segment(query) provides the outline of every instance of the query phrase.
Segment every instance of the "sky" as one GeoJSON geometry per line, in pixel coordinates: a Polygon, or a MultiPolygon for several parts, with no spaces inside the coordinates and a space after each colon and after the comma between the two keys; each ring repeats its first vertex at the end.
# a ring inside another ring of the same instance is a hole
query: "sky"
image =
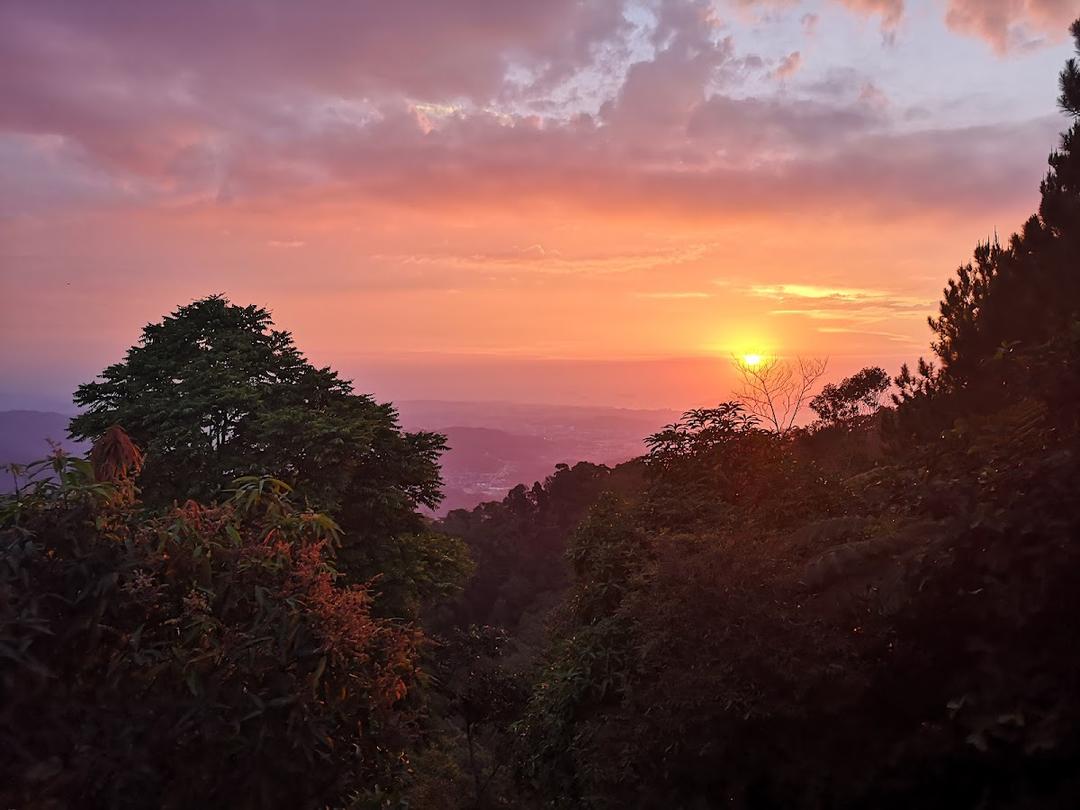
{"type": "Polygon", "coordinates": [[[0,9],[0,408],[70,408],[70,391],[122,356],[145,324],[190,301],[214,293],[267,307],[314,363],[332,366],[381,398],[487,400],[682,408],[729,398],[731,353],[828,356],[833,377],[876,363],[891,371],[929,351],[929,316],[947,279],[980,240],[1013,232],[1035,209],[1048,155],[1066,124],[1056,108],[1057,74],[1068,55],[1067,26],[1080,12],[1080,0],[354,0],[193,0],[181,3],[2,0],[0,9]]]}

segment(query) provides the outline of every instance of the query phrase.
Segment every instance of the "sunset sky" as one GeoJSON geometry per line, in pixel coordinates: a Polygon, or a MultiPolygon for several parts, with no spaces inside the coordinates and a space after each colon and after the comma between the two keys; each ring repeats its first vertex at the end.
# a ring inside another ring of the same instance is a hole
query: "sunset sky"
{"type": "Polygon", "coordinates": [[[1035,208],[1046,157],[1066,123],[1055,107],[1057,73],[1070,52],[1065,36],[1080,0],[489,0],[297,3],[238,0],[176,3],[3,0],[0,20],[0,407],[65,408],[74,387],[121,357],[145,323],[211,292],[268,307],[315,363],[332,365],[381,397],[688,407],[727,398],[730,352],[829,355],[835,375],[875,362],[892,370],[928,351],[927,319],[946,280],[980,239],[1013,232],[1035,208]]]}

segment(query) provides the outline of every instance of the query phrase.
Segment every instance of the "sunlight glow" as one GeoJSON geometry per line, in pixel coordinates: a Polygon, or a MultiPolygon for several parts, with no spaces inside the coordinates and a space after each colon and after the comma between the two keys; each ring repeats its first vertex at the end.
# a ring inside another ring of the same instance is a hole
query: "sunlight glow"
{"type": "Polygon", "coordinates": [[[761,354],[743,354],[742,359],[744,364],[750,367],[756,367],[762,362],[763,358],[761,354]]]}

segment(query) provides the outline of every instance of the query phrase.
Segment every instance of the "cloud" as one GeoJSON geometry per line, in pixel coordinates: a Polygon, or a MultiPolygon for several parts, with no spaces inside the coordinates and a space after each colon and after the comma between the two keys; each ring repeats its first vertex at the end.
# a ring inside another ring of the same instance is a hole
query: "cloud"
{"type": "MultiPolygon", "coordinates": [[[[198,0],[181,4],[150,4],[134,0],[89,5],[78,0],[14,0],[3,5],[5,45],[15,46],[5,63],[11,68],[19,57],[48,57],[64,51],[74,76],[80,68],[93,68],[82,76],[83,85],[104,78],[121,78],[132,66],[153,78],[171,81],[178,96],[194,91],[230,92],[239,87],[257,87],[259,78],[282,77],[297,88],[315,88],[342,96],[378,95],[388,91],[426,99],[464,97],[487,100],[499,94],[510,66],[544,76],[553,63],[562,72],[592,63],[594,46],[615,36],[625,24],[622,3],[605,0],[548,0],[544,3],[464,0],[450,4],[405,0],[389,3],[335,3],[317,12],[288,0],[236,0],[226,3],[198,0]]],[[[35,59],[17,74],[26,77],[41,60],[35,59]]]]}
{"type": "MultiPolygon", "coordinates": [[[[996,52],[1003,55],[1015,50],[1021,50],[1039,46],[1047,40],[1060,41],[1066,37],[1069,24],[1080,15],[1080,9],[1074,0],[939,0],[945,7],[945,19],[949,28],[959,33],[976,36],[988,42],[996,52]]],[[[838,0],[853,10],[863,13],[881,15],[883,31],[896,32],[905,14],[905,0],[838,0]]]]}
{"type": "Polygon", "coordinates": [[[823,326],[817,328],[817,332],[824,334],[835,334],[876,337],[882,337],[889,341],[906,344],[915,347],[922,347],[924,342],[920,339],[913,338],[913,336],[895,332],[843,327],[827,327],[823,326]]]}
{"type": "Polygon", "coordinates": [[[476,253],[444,252],[385,254],[372,255],[373,260],[408,266],[429,266],[473,272],[500,273],[533,272],[564,275],[603,275],[656,269],[675,266],[698,260],[708,252],[709,244],[683,244],[674,248],[634,252],[588,253],[568,254],[538,245],[499,252],[476,253]]]}
{"type": "Polygon", "coordinates": [[[788,283],[784,284],[756,284],[746,288],[750,295],[775,301],[783,305],[769,311],[773,316],[794,316],[817,321],[842,321],[848,326],[820,326],[817,331],[825,333],[864,332],[863,326],[881,323],[894,323],[898,320],[917,321],[933,311],[933,302],[919,297],[878,289],[788,283]],[[864,325],[856,328],[852,325],[864,325]]]}
{"type": "MultiPolygon", "coordinates": [[[[869,77],[827,77],[801,94],[747,92],[747,77],[764,75],[764,58],[741,50],[704,0],[657,0],[654,17],[643,23],[615,2],[560,0],[542,3],[471,0],[456,3],[339,4],[320,15],[282,1],[206,3],[201,14],[171,4],[14,2],[0,6],[0,133],[35,169],[6,168],[15,182],[0,189],[0,211],[18,210],[22,198],[41,206],[108,204],[265,210],[318,204],[347,210],[366,203],[453,212],[543,206],[697,217],[791,211],[916,214],[968,205],[975,210],[1015,198],[1052,143],[1061,124],[1054,119],[986,128],[913,131],[893,113],[869,77]],[[532,111],[539,97],[551,102],[544,116],[532,111]]],[[[848,6],[893,22],[899,2],[845,0],[848,6]]],[[[775,75],[791,76],[802,59],[798,51],[787,56],[775,75]]]]}
{"type": "Polygon", "coordinates": [[[736,69],[734,42],[730,37],[718,39],[715,34],[717,24],[709,4],[694,2],[686,3],[664,2],[652,38],[657,50],[650,58],[638,61],[630,66],[617,96],[600,109],[600,118],[607,123],[654,131],[683,125],[696,107],[706,100],[715,82],[721,79],[722,68],[736,69]]]}
{"type": "MultiPolygon", "coordinates": [[[[983,39],[1000,55],[1063,40],[1067,37],[1068,27],[1080,14],[1080,8],[1074,0],[933,0],[951,30],[983,39]]],[[[858,14],[879,17],[886,40],[893,40],[908,11],[905,0],[832,0],[858,14]]],[[[793,6],[791,0],[736,0],[743,7],[787,8],[793,6]]],[[[803,15],[802,22],[807,34],[813,34],[818,22],[818,14],[803,15]]]]}
{"type": "Polygon", "coordinates": [[[1067,34],[1069,24],[1080,15],[1080,7],[1072,0],[949,0],[946,18],[947,24],[955,31],[976,36],[985,40],[1000,54],[1037,46],[1045,40],[1061,41],[1067,34]]]}
{"type": "Polygon", "coordinates": [[[899,25],[905,13],[905,7],[904,0],[838,0],[845,6],[855,12],[867,15],[880,15],[883,30],[890,31],[895,30],[899,25]]]}
{"type": "Polygon", "coordinates": [[[634,293],[635,297],[646,299],[671,300],[684,300],[707,299],[713,296],[709,293],[698,291],[660,291],[658,292],[638,292],[634,293]]]}
{"type": "MultiPolygon", "coordinates": [[[[44,369],[43,350],[63,359],[97,341],[85,378],[126,347],[148,315],[210,291],[268,303],[329,363],[361,347],[376,354],[443,349],[657,355],[737,343],[764,330],[776,345],[891,347],[903,320],[922,330],[939,282],[929,274],[948,271],[986,229],[1016,223],[1037,202],[1037,182],[1063,123],[1056,115],[1025,121],[1032,104],[1014,104],[1034,65],[1016,63],[1016,82],[986,47],[982,64],[956,73],[956,95],[999,89],[994,126],[957,126],[965,109],[936,112],[949,90],[926,89],[927,117],[915,119],[903,105],[922,70],[902,60],[926,58],[904,43],[884,60],[866,58],[863,71],[835,70],[836,61],[866,53],[865,43],[836,43],[850,26],[827,26],[842,11],[840,1],[772,3],[726,21],[732,3],[719,0],[350,0],[313,8],[290,0],[189,0],[179,3],[7,0],[0,4],[0,244],[15,287],[6,330],[36,351],[27,362],[44,369]],[[820,286],[763,284],[755,295],[746,283],[817,279],[820,286]],[[768,80],[786,55],[785,82],[768,80]],[[726,287],[708,284],[720,273],[732,279],[726,287]],[[821,24],[800,17],[821,10],[821,24]]],[[[878,27],[904,32],[898,4],[846,3],[867,20],[862,35],[876,41],[878,27]]],[[[970,16],[953,20],[955,31],[991,38],[1001,24],[970,16]]],[[[930,55],[953,88],[947,47],[930,55]]],[[[451,375],[462,391],[489,377],[451,375]]],[[[928,0],[943,17],[949,0],[928,0]]],[[[618,383],[636,391],[640,373],[618,383]]]]}
{"type": "Polygon", "coordinates": [[[802,57],[800,51],[795,51],[783,58],[780,63],[771,75],[776,79],[783,80],[794,76],[800,69],[802,65],[802,57]]]}
{"type": "MultiPolygon", "coordinates": [[[[897,28],[905,13],[905,0],[830,0],[834,3],[841,5],[854,12],[866,16],[880,16],[883,31],[890,32],[897,28]]],[[[748,8],[760,8],[781,10],[792,8],[798,5],[798,0],[735,0],[737,6],[748,8]]],[[[811,12],[802,14],[800,21],[808,36],[814,33],[820,20],[820,14],[811,12]]]]}
{"type": "Polygon", "coordinates": [[[830,287],[815,285],[790,283],[791,284],[753,285],[750,290],[754,295],[781,300],[789,297],[811,299],[833,299],[841,301],[857,301],[889,297],[881,291],[867,289],[830,287]]]}
{"type": "Polygon", "coordinates": [[[317,12],[286,0],[149,4],[133,0],[88,5],[80,2],[17,0],[0,5],[0,129],[13,133],[61,135],[93,160],[120,172],[165,175],[220,172],[251,130],[286,142],[330,124],[362,124],[386,104],[416,101],[416,110],[464,102],[483,107],[509,95],[521,99],[592,67],[603,47],[617,47],[626,28],[622,4],[608,0],[553,0],[543,3],[470,0],[448,4],[406,0],[390,3],[336,3],[317,12]],[[510,81],[512,74],[529,80],[510,81]]]}

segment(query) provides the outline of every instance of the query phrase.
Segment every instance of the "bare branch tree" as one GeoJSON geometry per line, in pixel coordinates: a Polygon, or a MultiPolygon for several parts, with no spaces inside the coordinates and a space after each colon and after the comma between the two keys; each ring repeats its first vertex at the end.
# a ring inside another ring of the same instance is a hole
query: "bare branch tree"
{"type": "Polygon", "coordinates": [[[732,355],[732,362],[740,377],[741,383],[736,395],[746,408],[778,434],[784,434],[792,429],[803,406],[808,401],[816,383],[825,372],[828,362],[828,358],[810,358],[798,357],[793,361],[775,357],[755,358],[753,362],[745,358],[732,355]]]}

